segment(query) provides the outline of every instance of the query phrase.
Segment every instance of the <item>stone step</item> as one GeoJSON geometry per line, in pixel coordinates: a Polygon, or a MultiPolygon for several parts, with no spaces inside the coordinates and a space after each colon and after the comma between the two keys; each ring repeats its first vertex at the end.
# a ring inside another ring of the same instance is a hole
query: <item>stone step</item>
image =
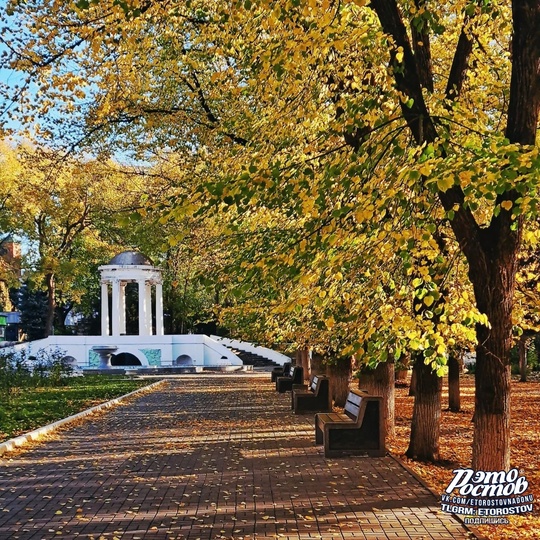
{"type": "Polygon", "coordinates": [[[237,349],[231,348],[232,352],[234,352],[242,361],[244,365],[251,365],[255,367],[265,367],[269,368],[278,366],[279,364],[273,361],[255,353],[243,351],[237,349]]]}

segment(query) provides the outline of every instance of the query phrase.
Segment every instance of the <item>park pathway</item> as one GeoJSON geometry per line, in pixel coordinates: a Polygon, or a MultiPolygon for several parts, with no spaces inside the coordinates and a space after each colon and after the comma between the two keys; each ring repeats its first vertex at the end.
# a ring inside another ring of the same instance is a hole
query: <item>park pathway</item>
{"type": "Polygon", "coordinates": [[[277,394],[266,377],[209,375],[171,379],[152,392],[141,395],[127,403],[58,432],[52,439],[36,444],[21,453],[0,457],[0,540],[92,539],[96,540],[249,539],[367,539],[376,540],[463,539],[472,537],[457,519],[441,512],[437,499],[392,457],[376,458],[360,457],[325,459],[321,448],[314,445],[313,415],[291,415],[289,394],[277,394]]]}

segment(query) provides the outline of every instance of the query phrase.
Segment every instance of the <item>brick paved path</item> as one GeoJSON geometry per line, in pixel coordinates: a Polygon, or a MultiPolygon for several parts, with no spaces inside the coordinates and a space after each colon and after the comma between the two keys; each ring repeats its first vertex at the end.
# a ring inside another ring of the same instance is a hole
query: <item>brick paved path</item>
{"type": "Polygon", "coordinates": [[[467,531],[451,516],[441,513],[436,499],[391,457],[324,459],[322,448],[314,446],[313,417],[291,415],[289,394],[276,394],[268,378],[216,375],[171,380],[156,391],[59,433],[54,439],[37,444],[21,454],[0,458],[0,540],[69,538],[136,540],[141,539],[252,539],[260,538],[311,539],[469,539],[467,531]]]}

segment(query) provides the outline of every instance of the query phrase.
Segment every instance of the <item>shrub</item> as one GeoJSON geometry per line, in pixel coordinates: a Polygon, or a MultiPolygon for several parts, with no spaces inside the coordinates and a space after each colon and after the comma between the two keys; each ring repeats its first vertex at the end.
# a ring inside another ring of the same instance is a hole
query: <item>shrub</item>
{"type": "Polygon", "coordinates": [[[65,378],[70,376],[73,372],[72,366],[66,359],[66,352],[57,348],[52,350],[40,349],[35,357],[32,357],[32,373],[37,385],[42,386],[59,386],[65,384],[65,378]]]}
{"type": "Polygon", "coordinates": [[[31,378],[31,372],[27,365],[26,358],[24,354],[7,351],[0,351],[0,392],[3,398],[9,401],[11,394],[18,388],[23,387],[28,385],[31,378]]]}
{"type": "Polygon", "coordinates": [[[73,368],[65,356],[65,352],[57,348],[53,350],[40,349],[35,356],[28,357],[26,350],[18,352],[5,350],[0,352],[0,397],[8,403],[13,393],[22,388],[42,386],[60,386],[65,384],[66,378],[73,374],[73,368]]]}

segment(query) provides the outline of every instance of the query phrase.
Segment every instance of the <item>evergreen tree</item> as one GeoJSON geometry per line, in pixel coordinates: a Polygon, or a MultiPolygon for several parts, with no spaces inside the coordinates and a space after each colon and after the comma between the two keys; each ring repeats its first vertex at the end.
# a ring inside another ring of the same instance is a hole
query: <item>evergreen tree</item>
{"type": "Polygon", "coordinates": [[[30,341],[47,337],[47,327],[48,297],[46,292],[41,290],[33,290],[30,284],[25,283],[20,291],[19,309],[21,313],[21,328],[28,341],[30,341]]]}

